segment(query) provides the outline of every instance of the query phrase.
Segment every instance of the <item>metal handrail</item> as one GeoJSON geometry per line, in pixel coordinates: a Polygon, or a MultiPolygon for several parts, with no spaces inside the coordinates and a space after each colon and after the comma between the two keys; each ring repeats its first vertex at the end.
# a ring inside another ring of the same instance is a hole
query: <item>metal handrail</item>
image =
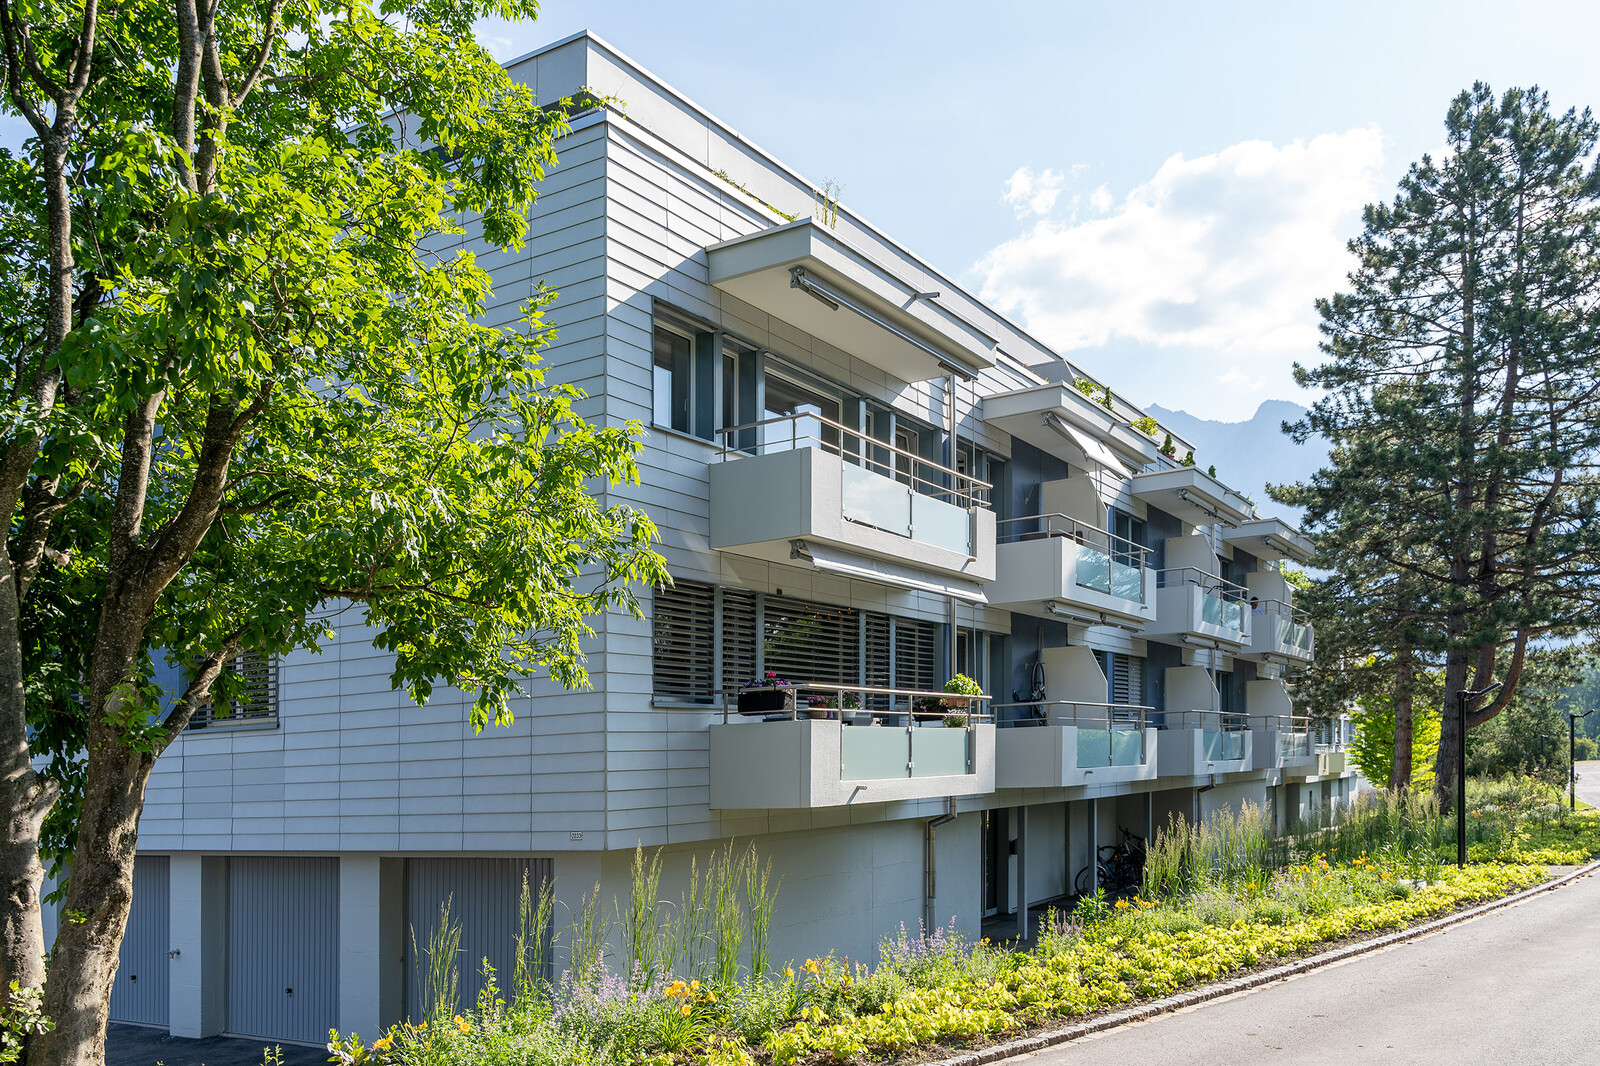
{"type": "Polygon", "coordinates": [[[1072,708],[1072,725],[1078,726],[1079,708],[1096,708],[1099,712],[1098,720],[1102,720],[1111,725],[1132,724],[1141,729],[1146,727],[1148,715],[1155,712],[1151,706],[1086,701],[1040,700],[994,704],[991,709],[997,719],[1001,709],[1024,707],[1032,709],[1042,709],[1043,713],[1024,719],[1013,719],[1011,724],[1017,726],[1030,726],[1050,724],[1050,708],[1072,708]],[[1118,719],[1114,716],[1119,712],[1137,712],[1133,719],[1118,719]]]}
{"type": "Polygon", "coordinates": [[[716,430],[723,437],[721,458],[724,462],[751,454],[761,454],[761,450],[785,441],[758,441],[748,447],[733,443],[732,435],[787,422],[791,425],[787,450],[794,450],[804,441],[814,441],[820,450],[858,461],[865,468],[896,479],[903,474],[911,479],[911,487],[924,496],[950,496],[967,501],[966,506],[989,506],[987,495],[993,488],[992,484],[869,435],[818,414],[797,413],[769,418],[716,430]],[[802,418],[835,430],[841,434],[840,444],[834,444],[817,435],[797,433],[797,424],[802,418]],[[897,470],[892,460],[886,462],[873,457],[871,449],[906,458],[912,464],[908,473],[897,470]],[[948,486],[917,473],[919,467],[928,469],[952,480],[948,486]],[[842,444],[845,437],[855,438],[862,446],[860,451],[847,451],[842,444]],[[928,486],[932,491],[918,489],[919,484],[928,486]]]}
{"type": "MultiPolygon", "coordinates": [[[[1188,716],[1211,716],[1221,719],[1230,719],[1235,721],[1228,723],[1232,728],[1222,728],[1223,732],[1243,732],[1249,729],[1248,720],[1250,716],[1240,712],[1198,708],[1193,709],[1168,710],[1163,713],[1163,722],[1158,728],[1162,729],[1181,728],[1196,728],[1188,724],[1188,716]]],[[[1205,729],[1203,720],[1198,727],[1205,729]]]]}
{"type": "Polygon", "coordinates": [[[1006,543],[1014,540],[1033,539],[1042,537],[1071,539],[1088,546],[1100,547],[1089,539],[1104,541],[1108,553],[1119,556],[1139,556],[1142,560],[1150,554],[1151,549],[1060,512],[1031,516],[1016,517],[996,521],[997,543],[1006,543]],[[1005,527],[1019,525],[1023,523],[1036,523],[1044,525],[1042,529],[1008,531],[1005,527]]]}
{"type": "MultiPolygon", "coordinates": [[[[967,714],[969,726],[992,716],[974,705],[992,701],[993,697],[987,694],[968,695],[937,690],[924,690],[853,684],[805,682],[776,686],[742,686],[738,688],[717,690],[714,694],[722,696],[724,725],[730,721],[729,696],[743,692],[778,691],[833,693],[837,695],[856,694],[862,697],[860,706],[855,708],[831,707],[825,709],[841,713],[868,715],[875,717],[907,717],[915,724],[917,719],[941,719],[950,714],[967,714]],[[935,711],[917,711],[914,702],[919,699],[966,701],[967,709],[961,710],[953,707],[935,711]],[[883,709],[867,707],[865,697],[879,695],[908,698],[907,707],[883,709]]],[[[795,708],[788,711],[788,719],[796,720],[801,711],[813,709],[797,700],[795,708]]]]}
{"type": "Polygon", "coordinates": [[[1275,598],[1263,599],[1252,597],[1253,604],[1260,606],[1266,613],[1286,613],[1291,621],[1297,624],[1308,625],[1312,622],[1309,612],[1286,601],[1275,598]]]}
{"type": "Polygon", "coordinates": [[[1157,571],[1157,587],[1175,587],[1183,585],[1197,585],[1207,592],[1218,592],[1230,597],[1234,602],[1248,603],[1250,592],[1247,588],[1196,567],[1187,566],[1166,568],[1157,571]],[[1170,575],[1177,575],[1176,579],[1170,575]]]}

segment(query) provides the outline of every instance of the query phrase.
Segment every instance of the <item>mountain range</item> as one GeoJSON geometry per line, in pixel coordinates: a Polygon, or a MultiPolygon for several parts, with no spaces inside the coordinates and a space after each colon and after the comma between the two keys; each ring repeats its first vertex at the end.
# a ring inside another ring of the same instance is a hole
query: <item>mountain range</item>
{"type": "Polygon", "coordinates": [[[1306,413],[1306,408],[1288,400],[1269,400],[1262,402],[1250,419],[1236,423],[1203,419],[1183,411],[1149,405],[1147,413],[1194,445],[1196,465],[1203,469],[1214,464],[1220,481],[1255,500],[1259,514],[1299,522],[1299,512],[1270,500],[1265,487],[1269,483],[1284,484],[1304,480],[1327,461],[1327,444],[1320,436],[1298,446],[1282,432],[1282,423],[1295,421],[1306,413]]]}

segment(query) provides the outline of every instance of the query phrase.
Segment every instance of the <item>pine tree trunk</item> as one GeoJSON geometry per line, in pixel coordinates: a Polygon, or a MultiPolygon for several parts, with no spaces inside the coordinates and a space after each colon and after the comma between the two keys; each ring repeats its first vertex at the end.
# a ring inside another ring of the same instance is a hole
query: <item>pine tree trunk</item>
{"type": "Polygon", "coordinates": [[[1407,793],[1411,786],[1413,767],[1414,711],[1413,697],[1415,664],[1411,648],[1402,640],[1397,650],[1395,692],[1393,703],[1394,719],[1393,742],[1393,759],[1390,783],[1391,789],[1398,793],[1407,793]]]}

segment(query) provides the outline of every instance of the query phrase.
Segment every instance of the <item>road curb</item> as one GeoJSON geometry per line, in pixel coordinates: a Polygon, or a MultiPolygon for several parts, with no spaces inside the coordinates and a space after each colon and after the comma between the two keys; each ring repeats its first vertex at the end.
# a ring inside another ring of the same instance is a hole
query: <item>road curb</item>
{"type": "Polygon", "coordinates": [[[1148,1019],[1295,976],[1400,943],[1413,940],[1550,891],[1600,870],[1599,859],[1568,873],[1528,889],[1441,918],[1256,973],[1183,992],[1055,1030],[1026,1037],[929,1063],[925,1066],[980,1066],[1020,1055],[1036,1052],[1119,1026],[1148,1019]]]}

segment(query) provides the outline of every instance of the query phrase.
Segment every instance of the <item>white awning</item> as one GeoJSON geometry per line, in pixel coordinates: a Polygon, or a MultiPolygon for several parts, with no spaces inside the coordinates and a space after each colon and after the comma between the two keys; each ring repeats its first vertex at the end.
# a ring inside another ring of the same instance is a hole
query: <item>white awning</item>
{"type": "Polygon", "coordinates": [[[1120,476],[1126,476],[1128,469],[1109,448],[1091,435],[1075,427],[1057,415],[1051,414],[1045,416],[1045,424],[1051,429],[1066,438],[1084,455],[1085,459],[1115,472],[1120,476]]]}
{"type": "Polygon", "coordinates": [[[949,596],[973,603],[988,603],[979,583],[940,576],[910,567],[867,556],[852,554],[811,541],[795,541],[792,546],[792,554],[809,560],[816,569],[899,588],[949,596]]]}

